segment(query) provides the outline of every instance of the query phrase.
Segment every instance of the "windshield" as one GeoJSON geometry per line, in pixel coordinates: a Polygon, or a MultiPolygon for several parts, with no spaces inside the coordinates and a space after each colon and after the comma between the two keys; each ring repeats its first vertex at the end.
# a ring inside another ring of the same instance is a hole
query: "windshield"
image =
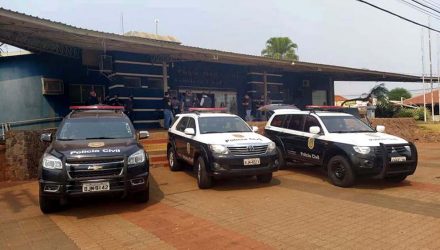
{"type": "Polygon", "coordinates": [[[58,135],[57,140],[74,140],[97,139],[112,139],[133,138],[133,132],[128,122],[120,119],[101,119],[99,120],[95,119],[93,120],[78,120],[66,121],[63,125],[58,135]]]}
{"type": "Polygon", "coordinates": [[[320,116],[321,119],[328,131],[328,132],[333,133],[345,133],[366,132],[375,132],[372,128],[360,120],[352,116],[320,116]]]}
{"type": "Polygon", "coordinates": [[[201,134],[214,133],[218,133],[239,132],[253,132],[249,127],[241,118],[237,117],[201,117],[197,120],[199,120],[199,128],[201,134]]]}

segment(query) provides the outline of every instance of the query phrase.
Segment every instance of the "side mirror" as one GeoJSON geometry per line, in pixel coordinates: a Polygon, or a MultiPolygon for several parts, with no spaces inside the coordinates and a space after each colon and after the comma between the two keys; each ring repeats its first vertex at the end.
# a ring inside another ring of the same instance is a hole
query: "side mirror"
{"type": "Polygon", "coordinates": [[[376,127],[376,131],[382,133],[386,132],[385,131],[385,126],[381,125],[379,125],[376,127]]]}
{"type": "Polygon", "coordinates": [[[309,132],[313,134],[318,134],[322,131],[321,130],[319,126],[312,126],[309,128],[309,132]]]}
{"type": "Polygon", "coordinates": [[[186,128],[184,131],[185,134],[188,135],[195,135],[195,130],[192,128],[186,128]]]}
{"type": "Polygon", "coordinates": [[[148,131],[144,131],[142,130],[140,131],[139,132],[139,139],[145,139],[150,137],[148,136],[150,136],[148,131]]]}
{"type": "Polygon", "coordinates": [[[258,132],[258,127],[256,126],[252,126],[252,131],[254,132],[258,132]]]}
{"type": "Polygon", "coordinates": [[[40,141],[45,142],[51,142],[52,140],[52,134],[50,133],[44,133],[40,135],[40,141]]]}

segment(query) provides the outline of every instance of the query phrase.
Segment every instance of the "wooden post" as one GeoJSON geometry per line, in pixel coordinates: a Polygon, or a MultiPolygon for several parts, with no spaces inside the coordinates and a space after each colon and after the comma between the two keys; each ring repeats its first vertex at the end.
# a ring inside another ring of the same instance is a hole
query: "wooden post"
{"type": "Polygon", "coordinates": [[[167,92],[168,92],[168,80],[167,67],[167,63],[165,62],[162,63],[163,71],[163,79],[164,93],[167,92]]]}
{"type": "Polygon", "coordinates": [[[264,92],[264,104],[267,105],[267,93],[268,95],[267,90],[267,73],[265,70],[263,73],[264,92]]]}

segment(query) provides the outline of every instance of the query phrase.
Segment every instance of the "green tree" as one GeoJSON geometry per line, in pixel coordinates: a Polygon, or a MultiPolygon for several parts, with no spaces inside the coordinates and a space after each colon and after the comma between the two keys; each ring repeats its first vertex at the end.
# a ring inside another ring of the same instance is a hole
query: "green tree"
{"type": "Polygon", "coordinates": [[[267,57],[271,57],[277,59],[284,59],[293,60],[295,61],[299,59],[298,55],[297,55],[295,50],[298,48],[298,45],[291,40],[290,38],[286,37],[273,37],[269,39],[268,39],[266,43],[266,48],[262,50],[261,55],[267,57]]]}
{"type": "Polygon", "coordinates": [[[388,94],[388,96],[389,100],[393,100],[400,101],[402,96],[404,99],[408,99],[411,98],[411,94],[407,89],[403,88],[395,88],[391,90],[390,90],[388,94]]]}

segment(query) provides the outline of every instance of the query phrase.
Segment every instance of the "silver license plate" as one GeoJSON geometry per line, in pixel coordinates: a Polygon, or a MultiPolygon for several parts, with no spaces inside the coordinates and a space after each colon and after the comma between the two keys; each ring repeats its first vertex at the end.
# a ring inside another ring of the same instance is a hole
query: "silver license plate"
{"type": "Polygon", "coordinates": [[[260,158],[252,158],[248,159],[244,159],[243,165],[244,164],[245,166],[254,165],[260,165],[260,158]]]}
{"type": "Polygon", "coordinates": [[[93,192],[106,191],[110,190],[110,187],[109,182],[99,182],[95,183],[84,183],[82,186],[82,191],[85,192],[93,192]]]}
{"type": "Polygon", "coordinates": [[[404,156],[400,156],[398,157],[391,157],[391,162],[404,162],[406,161],[406,157],[404,156]]]}

